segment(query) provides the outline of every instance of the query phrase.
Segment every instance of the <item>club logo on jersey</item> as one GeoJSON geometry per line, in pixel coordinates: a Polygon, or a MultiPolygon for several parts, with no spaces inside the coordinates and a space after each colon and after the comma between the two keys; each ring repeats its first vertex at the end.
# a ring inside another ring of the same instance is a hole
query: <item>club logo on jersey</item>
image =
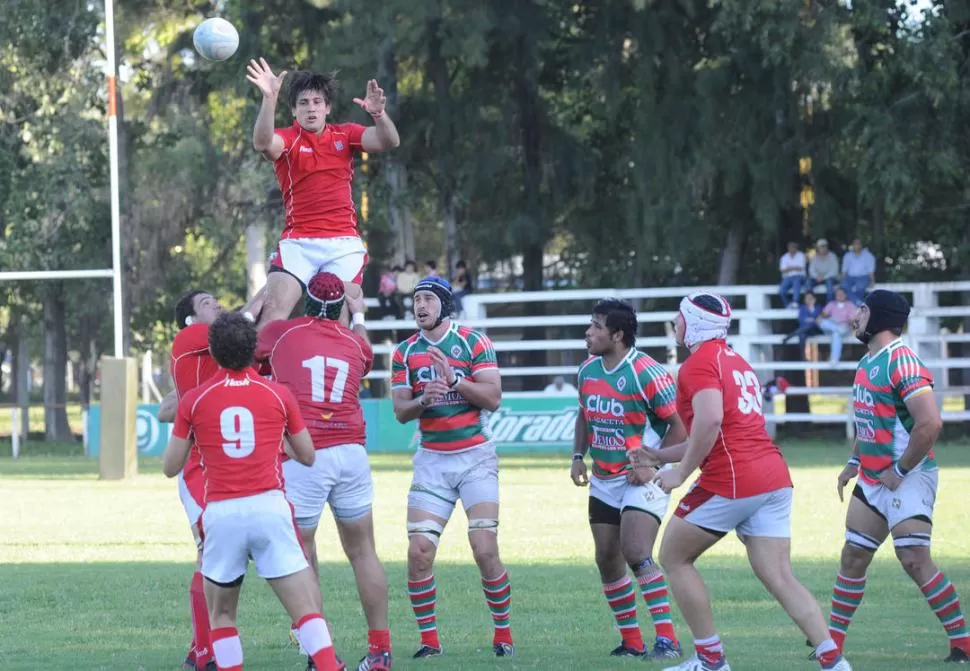
{"type": "Polygon", "coordinates": [[[344,144],[343,142],[338,140],[334,142],[334,146],[337,151],[342,151],[344,148],[344,144]]]}
{"type": "MultiPolygon", "coordinates": [[[[416,382],[420,384],[425,384],[437,379],[440,377],[435,366],[426,366],[415,369],[416,382]]],[[[462,378],[466,377],[466,372],[459,370],[454,370],[455,378],[462,378]]]]}
{"type": "Polygon", "coordinates": [[[321,412],[320,414],[321,418],[325,421],[327,421],[331,419],[334,413],[332,412],[321,412]]]}
{"type": "Polygon", "coordinates": [[[625,388],[627,381],[625,377],[621,377],[617,382],[616,385],[618,390],[622,392],[625,388]]]}
{"type": "Polygon", "coordinates": [[[462,352],[462,350],[460,346],[456,344],[451,349],[451,353],[453,358],[457,358],[461,356],[462,352]]]}
{"type": "Polygon", "coordinates": [[[623,405],[615,399],[594,394],[586,397],[585,409],[588,414],[609,415],[613,417],[621,418],[625,415],[623,405]]]}
{"type": "Polygon", "coordinates": [[[869,378],[870,380],[874,380],[878,375],[880,371],[880,367],[878,365],[873,367],[872,367],[869,372],[869,378]]]}
{"type": "Polygon", "coordinates": [[[871,392],[862,386],[856,385],[853,391],[853,398],[856,404],[860,404],[866,406],[871,407],[875,406],[874,398],[871,392]]]}

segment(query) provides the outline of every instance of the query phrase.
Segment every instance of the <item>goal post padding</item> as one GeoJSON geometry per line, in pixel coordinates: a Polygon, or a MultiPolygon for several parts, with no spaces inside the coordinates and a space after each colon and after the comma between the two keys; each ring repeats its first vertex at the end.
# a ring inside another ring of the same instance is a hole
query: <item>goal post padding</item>
{"type": "Polygon", "coordinates": [[[101,429],[99,463],[100,480],[123,480],[137,475],[137,435],[136,420],[138,381],[137,361],[133,358],[122,358],[104,357],[101,362],[101,429]]]}

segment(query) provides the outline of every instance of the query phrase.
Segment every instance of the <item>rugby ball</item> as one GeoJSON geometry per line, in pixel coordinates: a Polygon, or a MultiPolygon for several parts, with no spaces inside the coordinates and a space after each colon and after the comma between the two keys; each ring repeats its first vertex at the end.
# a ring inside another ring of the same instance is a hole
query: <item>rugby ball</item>
{"type": "Polygon", "coordinates": [[[193,43],[196,50],[204,59],[212,61],[223,61],[231,57],[239,47],[239,36],[237,31],[231,23],[224,19],[216,17],[205,20],[197,26],[193,34],[193,43]]]}

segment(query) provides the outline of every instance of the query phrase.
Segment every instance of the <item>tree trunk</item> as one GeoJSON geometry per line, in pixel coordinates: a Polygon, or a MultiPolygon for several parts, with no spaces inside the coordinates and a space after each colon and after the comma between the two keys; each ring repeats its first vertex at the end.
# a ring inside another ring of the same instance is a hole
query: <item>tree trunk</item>
{"type": "MultiPolygon", "coordinates": [[[[393,151],[384,156],[384,179],[388,189],[388,219],[391,232],[391,258],[393,263],[403,265],[406,260],[415,259],[415,249],[412,213],[406,202],[408,178],[406,165],[395,158],[393,151]]],[[[382,42],[378,56],[377,76],[384,89],[387,100],[385,109],[392,119],[399,122],[399,114],[395,38],[391,33],[382,42]]]]}
{"type": "MultiPolygon", "coordinates": [[[[124,105],[121,86],[117,86],[116,107],[118,142],[118,158],[120,221],[119,232],[121,238],[118,242],[121,250],[122,296],[122,355],[127,355],[130,349],[131,332],[129,326],[129,317],[132,313],[131,294],[132,272],[125,260],[133,258],[132,250],[127,250],[125,231],[129,228],[124,224],[130,217],[130,205],[126,197],[128,193],[129,151],[128,133],[125,124],[124,105]]],[[[116,72],[112,73],[117,77],[117,67],[123,62],[123,41],[119,40],[116,45],[116,72]]],[[[119,353],[112,351],[113,356],[119,353]]]]}
{"type": "Polygon", "coordinates": [[[457,260],[457,238],[458,216],[455,196],[457,188],[451,156],[452,140],[454,136],[454,103],[450,89],[450,79],[442,49],[441,30],[441,19],[433,19],[429,25],[428,56],[429,75],[434,87],[437,112],[435,122],[435,147],[438,199],[444,225],[446,260],[447,268],[441,269],[441,274],[446,277],[450,276],[453,265],[457,260]]]}
{"type": "Polygon", "coordinates": [[[13,404],[20,408],[21,416],[20,434],[25,440],[29,431],[29,418],[28,414],[29,394],[28,380],[29,372],[29,365],[28,340],[24,328],[22,317],[18,311],[12,311],[10,317],[10,324],[7,335],[7,345],[12,355],[11,370],[11,392],[13,404]]]}
{"type": "Polygon", "coordinates": [[[747,235],[747,230],[743,220],[734,218],[729,227],[725,243],[721,256],[718,274],[718,285],[733,285],[737,283],[743,249],[747,235]]]}
{"type": "Polygon", "coordinates": [[[886,270],[885,266],[886,250],[885,217],[883,200],[877,200],[873,207],[872,214],[873,222],[873,228],[872,251],[876,259],[876,279],[880,282],[885,281],[886,277],[886,270]]]}
{"type": "Polygon", "coordinates": [[[251,298],[266,284],[267,266],[266,240],[267,225],[264,221],[251,223],[246,230],[248,279],[247,290],[247,299],[251,298]]]}
{"type": "Polygon", "coordinates": [[[49,441],[70,441],[73,437],[67,420],[66,403],[66,374],[67,360],[66,307],[63,295],[63,282],[52,282],[45,288],[43,305],[44,321],[44,340],[43,389],[45,428],[45,439],[49,441]]]}

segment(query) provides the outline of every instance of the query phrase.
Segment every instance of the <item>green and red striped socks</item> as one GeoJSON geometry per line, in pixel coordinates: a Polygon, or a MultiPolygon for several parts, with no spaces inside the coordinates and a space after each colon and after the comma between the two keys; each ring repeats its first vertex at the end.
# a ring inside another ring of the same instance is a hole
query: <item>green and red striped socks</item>
{"type": "Polygon", "coordinates": [[[651,575],[637,577],[641,593],[649,609],[657,637],[664,637],[675,643],[678,642],[673,625],[667,585],[663,574],[658,572],[651,575]]]}
{"type": "Polygon", "coordinates": [[[441,647],[438,635],[435,610],[436,604],[436,587],[433,574],[426,578],[415,581],[408,581],[408,590],[412,608],[419,628],[422,645],[437,648],[441,647]]]}
{"type": "Polygon", "coordinates": [[[862,601],[866,583],[866,577],[856,578],[849,578],[839,574],[836,580],[833,592],[829,622],[829,628],[831,636],[841,652],[847,634],[847,630],[855,613],[862,601]]]}
{"type": "Polygon", "coordinates": [[[510,627],[511,587],[508,572],[504,570],[501,575],[493,579],[482,577],[482,588],[493,620],[494,628],[493,645],[504,643],[513,644],[510,627]]]}
{"type": "Polygon", "coordinates": [[[962,610],[959,598],[953,585],[943,573],[938,571],[934,577],[925,584],[921,586],[921,590],[926,598],[929,605],[942,624],[950,640],[951,647],[959,648],[970,655],[970,634],[965,617],[962,610]]]}
{"type": "Polygon", "coordinates": [[[632,650],[643,651],[645,647],[640,627],[637,620],[637,610],[636,595],[632,581],[629,576],[625,575],[617,581],[603,584],[603,591],[614,617],[624,645],[632,650]]]}

